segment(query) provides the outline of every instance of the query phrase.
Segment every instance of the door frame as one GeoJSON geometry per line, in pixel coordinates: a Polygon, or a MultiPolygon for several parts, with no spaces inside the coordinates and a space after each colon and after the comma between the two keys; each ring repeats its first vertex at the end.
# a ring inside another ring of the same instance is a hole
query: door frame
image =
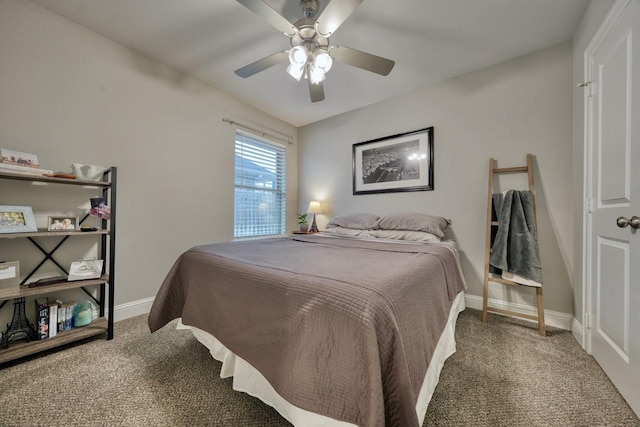
{"type": "Polygon", "coordinates": [[[590,316],[593,308],[592,293],[593,282],[591,262],[593,252],[592,223],[590,212],[592,202],[595,198],[593,180],[593,112],[593,57],[606,35],[632,0],[616,0],[605,18],[585,50],[584,55],[584,125],[583,180],[583,221],[582,286],[582,346],[590,355],[592,351],[590,316]]]}

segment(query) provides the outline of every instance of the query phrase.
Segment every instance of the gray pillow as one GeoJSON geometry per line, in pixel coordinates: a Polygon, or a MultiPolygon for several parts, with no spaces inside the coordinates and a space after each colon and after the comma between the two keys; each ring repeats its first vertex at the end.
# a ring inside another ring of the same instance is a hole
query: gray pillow
{"type": "Polygon", "coordinates": [[[445,231],[450,222],[449,220],[442,217],[418,213],[398,213],[385,216],[379,219],[374,228],[385,230],[399,230],[420,231],[430,233],[442,238],[445,236],[445,231]]]}
{"type": "Polygon", "coordinates": [[[368,230],[373,228],[380,217],[376,215],[365,213],[356,213],[352,214],[348,214],[334,217],[329,222],[325,228],[340,227],[362,230],[368,230]]]}

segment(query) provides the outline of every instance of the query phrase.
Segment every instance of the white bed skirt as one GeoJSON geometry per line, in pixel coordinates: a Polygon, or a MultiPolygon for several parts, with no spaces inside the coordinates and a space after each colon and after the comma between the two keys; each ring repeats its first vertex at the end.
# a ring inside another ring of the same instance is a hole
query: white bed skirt
{"type": "MultiPolygon", "coordinates": [[[[179,321],[176,329],[190,329],[198,340],[209,349],[213,357],[223,363],[220,374],[221,378],[233,377],[233,389],[254,396],[275,409],[286,419],[295,426],[314,427],[353,427],[353,424],[337,420],[296,407],[280,396],[273,388],[261,373],[241,358],[230,351],[212,335],[195,327],[186,325],[179,321]]],[[[456,352],[455,333],[455,327],[458,314],[465,309],[464,292],[460,292],[453,303],[446,326],[439,340],[421,388],[416,406],[416,411],[420,424],[422,424],[442,369],[447,358],[456,352]]]]}

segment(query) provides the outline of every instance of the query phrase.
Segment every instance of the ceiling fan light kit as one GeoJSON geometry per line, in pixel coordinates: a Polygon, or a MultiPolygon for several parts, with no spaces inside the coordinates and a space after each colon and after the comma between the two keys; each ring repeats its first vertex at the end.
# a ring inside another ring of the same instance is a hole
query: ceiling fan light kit
{"type": "Polygon", "coordinates": [[[295,79],[299,81],[303,75],[310,80],[311,84],[318,84],[325,80],[325,75],[331,68],[333,61],[327,49],[313,46],[311,51],[302,45],[296,45],[289,52],[289,58],[290,64],[286,71],[295,79]]]}
{"type": "Polygon", "coordinates": [[[319,8],[317,0],[301,0],[300,5],[304,17],[293,24],[262,0],[236,0],[241,4],[265,20],[271,25],[290,38],[291,50],[276,53],[239,69],[235,71],[236,75],[246,78],[277,64],[288,61],[287,73],[299,81],[303,77],[309,81],[309,90],[312,103],[324,100],[324,91],[322,84],[326,77],[326,73],[331,69],[334,60],[381,75],[386,76],[395,65],[394,61],[344,46],[330,46],[329,38],[333,33],[351,14],[363,0],[330,0],[318,18],[314,18],[319,8]]]}

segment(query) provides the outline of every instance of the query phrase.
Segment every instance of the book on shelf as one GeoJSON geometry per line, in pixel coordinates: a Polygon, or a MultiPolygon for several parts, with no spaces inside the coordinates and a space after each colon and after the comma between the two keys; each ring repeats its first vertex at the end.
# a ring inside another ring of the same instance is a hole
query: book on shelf
{"type": "Polygon", "coordinates": [[[65,303],[60,300],[50,301],[46,298],[40,298],[35,300],[36,310],[36,319],[37,339],[41,340],[54,337],[58,334],[73,329],[73,314],[78,302],[74,301],[65,303]]]}
{"type": "Polygon", "coordinates": [[[58,304],[55,302],[49,302],[49,338],[53,337],[57,335],[58,323],[58,304]]]}
{"type": "Polygon", "coordinates": [[[0,172],[37,175],[51,174],[55,173],[51,170],[31,167],[15,165],[14,164],[0,163],[0,172]]]}
{"type": "Polygon", "coordinates": [[[48,302],[46,298],[40,298],[35,300],[36,312],[36,338],[40,340],[48,338],[49,334],[48,330],[49,326],[49,311],[48,302]]]}
{"type": "Polygon", "coordinates": [[[39,176],[45,175],[49,176],[53,176],[54,172],[51,170],[40,168],[40,165],[37,156],[34,154],[2,148],[0,148],[0,173],[9,173],[22,175],[39,176]]]}
{"type": "Polygon", "coordinates": [[[66,276],[55,276],[53,277],[49,277],[40,279],[34,282],[29,283],[28,286],[30,288],[45,286],[62,283],[66,283],[68,281],[67,280],[66,276]]]}
{"type": "Polygon", "coordinates": [[[57,332],[59,333],[64,332],[65,321],[66,319],[66,314],[67,304],[59,300],[55,300],[58,304],[58,311],[57,332]]]}
{"type": "Polygon", "coordinates": [[[68,302],[66,306],[66,313],[64,329],[66,331],[71,330],[73,326],[73,314],[77,303],[75,301],[71,302],[68,302]]]}

